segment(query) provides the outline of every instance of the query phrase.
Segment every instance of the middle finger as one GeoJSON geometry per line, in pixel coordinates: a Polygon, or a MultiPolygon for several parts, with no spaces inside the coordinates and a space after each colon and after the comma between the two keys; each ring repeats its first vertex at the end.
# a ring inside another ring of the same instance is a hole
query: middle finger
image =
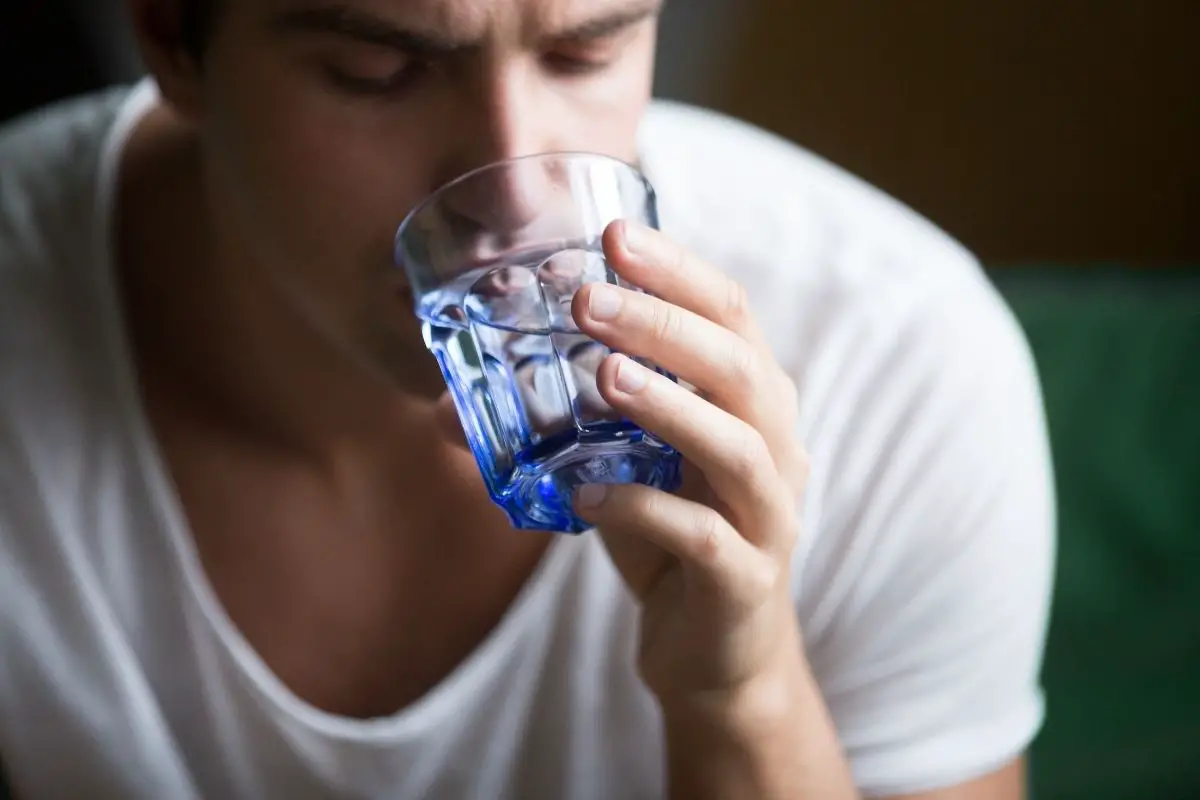
{"type": "Polygon", "coordinates": [[[699,315],[650,295],[603,283],[585,285],[574,297],[572,311],[575,321],[583,332],[619,352],[646,359],[696,387],[722,409],[755,426],[766,421],[766,405],[777,398],[769,397],[768,367],[752,345],[739,335],[699,315]]]}

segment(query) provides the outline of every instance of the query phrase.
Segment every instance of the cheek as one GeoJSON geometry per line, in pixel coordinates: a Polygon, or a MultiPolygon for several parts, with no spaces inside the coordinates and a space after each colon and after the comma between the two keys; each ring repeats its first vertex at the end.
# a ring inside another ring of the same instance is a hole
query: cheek
{"type": "MultiPolygon", "coordinates": [[[[587,90],[579,93],[573,101],[581,117],[587,120],[583,135],[582,148],[632,161],[637,157],[636,147],[637,131],[651,96],[653,49],[652,45],[639,45],[637,52],[630,52],[613,71],[587,90]]],[[[567,149],[581,148],[578,143],[567,149]]]]}
{"type": "Polygon", "coordinates": [[[272,238],[288,260],[351,264],[390,258],[392,236],[404,213],[427,192],[430,180],[412,154],[421,144],[395,114],[382,105],[342,101],[314,86],[291,86],[286,76],[273,76],[256,85],[243,81],[214,112],[222,118],[214,121],[217,148],[233,191],[244,196],[256,236],[272,238]]]}

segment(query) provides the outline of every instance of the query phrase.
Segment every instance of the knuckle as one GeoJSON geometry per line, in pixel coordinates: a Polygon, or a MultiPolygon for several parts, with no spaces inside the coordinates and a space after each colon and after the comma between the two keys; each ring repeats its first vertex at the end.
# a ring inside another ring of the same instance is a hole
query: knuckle
{"type": "Polygon", "coordinates": [[[614,484],[609,486],[609,495],[602,507],[604,514],[600,521],[609,525],[634,531],[638,531],[657,525],[664,515],[662,498],[656,492],[638,484],[614,484]]]}
{"type": "Polygon", "coordinates": [[[734,337],[727,360],[732,379],[740,387],[755,386],[758,380],[760,371],[759,360],[757,354],[745,341],[734,337]]]}
{"type": "Polygon", "coordinates": [[[609,487],[609,496],[605,505],[612,506],[614,515],[619,515],[623,524],[640,525],[647,520],[653,520],[658,512],[660,502],[653,492],[642,491],[645,487],[635,484],[614,484],[609,487]]]}
{"type": "Polygon", "coordinates": [[[763,472],[770,462],[770,454],[768,445],[760,432],[748,426],[740,435],[740,440],[734,448],[734,457],[731,467],[735,478],[743,482],[758,483],[762,478],[763,472]]]}
{"type": "Polygon", "coordinates": [[[661,341],[669,341],[677,339],[682,322],[681,316],[675,308],[661,301],[654,301],[650,316],[650,330],[655,339],[661,341]]]}
{"type": "Polygon", "coordinates": [[[750,314],[750,301],[748,293],[744,285],[737,281],[731,279],[727,281],[724,314],[725,319],[734,326],[746,321],[750,314]]]}
{"type": "Polygon", "coordinates": [[[635,488],[636,498],[634,505],[639,515],[645,519],[657,522],[669,518],[668,495],[645,487],[635,488]]]}
{"type": "Polygon", "coordinates": [[[708,565],[713,565],[719,562],[723,556],[725,548],[725,526],[723,520],[716,512],[710,509],[706,509],[697,513],[697,517],[694,522],[696,549],[695,557],[701,563],[708,565]]]}
{"type": "Polygon", "coordinates": [[[770,594],[776,589],[780,580],[786,573],[778,561],[770,557],[761,558],[757,567],[749,572],[748,581],[750,591],[753,596],[761,598],[770,594]]]}

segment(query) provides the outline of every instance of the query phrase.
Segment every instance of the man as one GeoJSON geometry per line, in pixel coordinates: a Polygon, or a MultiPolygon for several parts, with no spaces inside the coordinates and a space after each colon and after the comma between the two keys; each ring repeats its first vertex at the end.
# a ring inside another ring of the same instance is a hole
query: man
{"type": "Polygon", "coordinates": [[[1037,679],[1052,567],[1053,504],[1037,381],[1019,332],[968,254],[914,214],[803,151],[711,113],[648,101],[657,4],[641,0],[131,0],[132,19],[154,82],[40,112],[0,136],[0,756],[17,797],[764,798],[910,797],[972,800],[1023,796],[1023,753],[1042,721],[1037,679]],[[607,402],[683,451],[690,483],[676,496],[634,486],[580,489],[576,507],[599,530],[577,537],[510,531],[462,445],[417,326],[384,291],[393,234],[404,213],[445,180],[493,160],[551,150],[587,150],[639,161],[660,193],[664,234],[617,222],[604,235],[612,268],[654,295],[581,290],[572,313],[594,338],[677,371],[697,392],[670,385],[620,355],[605,361],[598,384],[607,402]],[[386,370],[366,369],[345,343],[376,353],[386,370]]]}

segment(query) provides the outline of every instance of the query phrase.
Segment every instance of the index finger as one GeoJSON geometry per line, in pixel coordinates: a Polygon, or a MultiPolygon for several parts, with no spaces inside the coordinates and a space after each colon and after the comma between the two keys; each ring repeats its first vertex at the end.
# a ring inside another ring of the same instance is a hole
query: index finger
{"type": "Polygon", "coordinates": [[[739,283],[655,229],[625,220],[616,220],[605,229],[602,241],[606,257],[618,275],[639,288],[733,331],[762,352],[770,352],[765,337],[754,319],[745,290],[739,283]]]}

